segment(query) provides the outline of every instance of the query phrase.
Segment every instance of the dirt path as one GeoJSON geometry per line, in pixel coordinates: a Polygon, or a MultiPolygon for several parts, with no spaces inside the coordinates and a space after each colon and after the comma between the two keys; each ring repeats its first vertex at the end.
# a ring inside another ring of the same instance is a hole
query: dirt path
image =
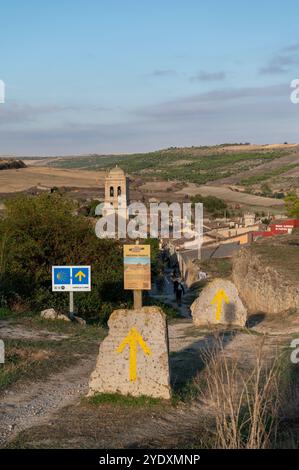
{"type": "MultiPolygon", "coordinates": [[[[82,360],[75,366],[58,373],[51,375],[47,380],[29,384],[18,383],[2,394],[0,406],[0,445],[2,446],[12,439],[20,432],[35,426],[49,425],[51,419],[55,420],[60,414],[61,409],[79,402],[81,397],[87,393],[88,381],[90,375],[95,365],[96,357],[90,357],[90,358],[82,360]]],[[[194,343],[194,336],[185,337],[184,331],[191,325],[191,321],[183,320],[182,321],[170,326],[169,331],[171,350],[176,351],[194,343]]],[[[40,338],[44,335],[49,339],[47,331],[40,332],[28,330],[21,326],[12,328],[10,325],[2,322],[2,334],[10,338],[14,332],[14,337],[25,338],[32,336],[40,338]]],[[[60,339],[60,334],[54,335],[53,333],[51,338],[54,342],[60,339]]],[[[139,415],[139,422],[144,420],[139,415]]],[[[145,432],[141,434],[145,438],[145,432]]],[[[175,412],[172,410],[170,416],[175,412]]],[[[146,425],[142,427],[146,430],[146,425]]]]}
{"type": "Polygon", "coordinates": [[[62,341],[70,336],[65,334],[52,332],[43,329],[38,330],[34,329],[26,328],[22,325],[15,324],[11,324],[11,322],[7,320],[0,320],[0,339],[18,339],[37,340],[41,340],[62,341]]]}
{"type": "MultiPolygon", "coordinates": [[[[164,271],[164,282],[162,288],[159,290],[156,284],[154,284],[150,295],[152,298],[162,302],[172,307],[177,310],[182,317],[191,319],[191,313],[190,308],[184,301],[184,295],[182,299],[182,304],[179,306],[176,301],[175,295],[173,289],[173,282],[171,278],[172,277],[173,269],[169,269],[165,268],[164,271]]],[[[188,289],[185,287],[186,291],[188,289]]]]}
{"type": "Polygon", "coordinates": [[[86,393],[89,376],[94,366],[94,357],[89,359],[80,361],[76,366],[53,375],[45,381],[40,381],[33,384],[17,385],[4,393],[1,398],[0,409],[0,445],[2,445],[20,431],[48,420],[52,413],[74,401],[81,395],[86,393]]]}
{"type": "MultiPolygon", "coordinates": [[[[155,406],[129,407],[109,403],[96,406],[80,401],[87,391],[88,379],[95,363],[96,354],[89,358],[81,361],[75,366],[53,375],[45,381],[32,384],[14,386],[4,395],[0,407],[0,445],[4,446],[11,442],[17,447],[112,448],[164,448],[181,447],[199,444],[202,436],[206,436],[213,418],[209,406],[189,399],[186,403],[179,402],[176,407],[169,404],[155,406]]],[[[169,326],[170,355],[172,382],[174,389],[181,389],[202,370],[201,351],[214,345],[215,337],[208,331],[203,331],[193,326],[191,319],[182,319],[169,326]]],[[[247,367],[254,358],[254,349],[263,335],[261,326],[263,322],[252,327],[253,335],[246,331],[231,332],[227,331],[220,332],[223,344],[228,355],[240,353],[247,367]]],[[[279,343],[287,341],[285,334],[277,334],[276,325],[270,322],[268,334],[265,338],[266,350],[271,354],[279,343]]]]}

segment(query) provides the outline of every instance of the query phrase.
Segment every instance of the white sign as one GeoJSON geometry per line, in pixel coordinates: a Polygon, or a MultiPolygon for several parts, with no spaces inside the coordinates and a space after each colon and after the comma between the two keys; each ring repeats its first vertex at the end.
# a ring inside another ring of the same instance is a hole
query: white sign
{"type": "Polygon", "coordinates": [[[59,292],[91,291],[91,266],[52,266],[52,291],[59,292]]]}

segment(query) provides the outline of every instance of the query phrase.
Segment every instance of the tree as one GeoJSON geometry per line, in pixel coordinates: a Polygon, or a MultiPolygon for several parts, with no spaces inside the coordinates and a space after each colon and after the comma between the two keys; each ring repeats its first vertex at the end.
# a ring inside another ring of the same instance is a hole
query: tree
{"type": "Polygon", "coordinates": [[[68,302],[67,296],[63,294],[55,294],[51,292],[51,270],[53,265],[61,265],[84,264],[92,266],[92,289],[90,293],[76,294],[76,304],[82,314],[97,316],[101,309],[101,305],[109,303],[114,306],[126,300],[126,295],[123,289],[123,271],[122,248],[118,241],[112,240],[101,240],[96,237],[93,227],[85,217],[75,215],[75,207],[72,202],[58,193],[40,195],[36,197],[27,197],[21,196],[6,202],[6,209],[4,218],[0,220],[0,297],[12,305],[16,298],[25,303],[32,309],[38,309],[54,306],[62,309],[66,307],[68,302]]]}
{"type": "Polygon", "coordinates": [[[227,206],[226,202],[223,200],[214,196],[207,196],[205,197],[201,195],[197,195],[191,198],[193,204],[198,203],[202,203],[205,210],[210,213],[213,217],[223,217],[225,214],[228,215],[227,206]]]}
{"type": "Polygon", "coordinates": [[[296,194],[292,193],[294,194],[289,194],[285,199],[286,208],[288,216],[292,217],[299,218],[299,198],[296,194]]]}
{"type": "Polygon", "coordinates": [[[268,197],[272,195],[272,192],[270,187],[268,183],[263,183],[261,186],[262,196],[268,197]]]}

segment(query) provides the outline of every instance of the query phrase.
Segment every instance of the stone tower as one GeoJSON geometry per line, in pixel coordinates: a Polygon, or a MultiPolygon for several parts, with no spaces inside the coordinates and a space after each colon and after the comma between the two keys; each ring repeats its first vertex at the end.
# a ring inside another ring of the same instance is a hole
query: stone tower
{"type": "Polygon", "coordinates": [[[129,200],[129,186],[128,179],[122,169],[117,166],[116,167],[107,172],[105,179],[105,199],[106,213],[109,212],[109,207],[112,205],[115,211],[121,211],[126,214],[127,212],[127,207],[129,200]]]}

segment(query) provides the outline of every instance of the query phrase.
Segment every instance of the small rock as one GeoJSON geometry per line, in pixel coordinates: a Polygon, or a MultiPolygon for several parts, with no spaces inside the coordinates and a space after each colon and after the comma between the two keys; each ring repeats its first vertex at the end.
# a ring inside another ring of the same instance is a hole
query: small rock
{"type": "Polygon", "coordinates": [[[57,313],[55,310],[56,309],[50,308],[52,309],[47,309],[41,312],[41,317],[48,320],[59,320],[68,322],[71,321],[66,315],[57,313]]]}
{"type": "Polygon", "coordinates": [[[69,317],[63,314],[58,314],[57,316],[57,320],[60,320],[64,321],[69,322],[71,321],[69,317]]]}
{"type": "Polygon", "coordinates": [[[52,308],[44,310],[41,313],[41,317],[45,319],[56,320],[58,316],[57,312],[52,308]]]}
{"type": "Polygon", "coordinates": [[[86,325],[86,321],[82,318],[77,316],[74,316],[74,320],[82,326],[85,326],[86,325]]]}

